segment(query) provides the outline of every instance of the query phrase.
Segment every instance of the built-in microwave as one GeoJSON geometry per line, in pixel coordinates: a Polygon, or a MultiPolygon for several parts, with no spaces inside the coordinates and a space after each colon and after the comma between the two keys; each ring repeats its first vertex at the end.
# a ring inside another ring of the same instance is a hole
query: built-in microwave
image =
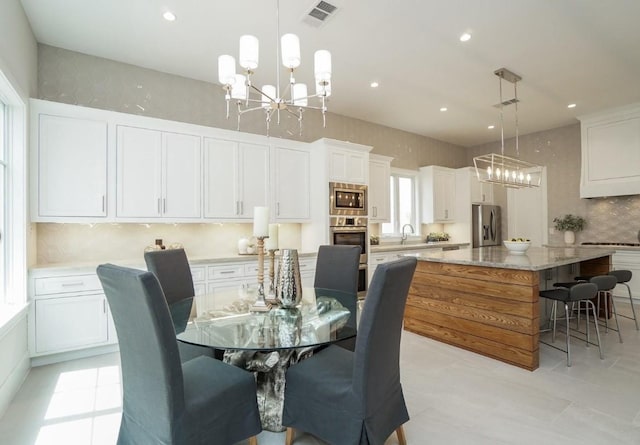
{"type": "Polygon", "coordinates": [[[343,183],[329,182],[330,194],[330,215],[335,216],[367,216],[367,185],[343,183]]]}

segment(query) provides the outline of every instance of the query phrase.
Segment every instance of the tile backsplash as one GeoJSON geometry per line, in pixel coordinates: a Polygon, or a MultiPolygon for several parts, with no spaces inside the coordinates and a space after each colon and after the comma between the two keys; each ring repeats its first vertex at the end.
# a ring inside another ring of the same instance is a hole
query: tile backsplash
{"type": "Polygon", "coordinates": [[[640,195],[601,198],[587,199],[587,212],[584,216],[587,222],[586,228],[580,235],[580,241],[638,243],[638,231],[640,231],[640,195]]]}
{"type": "MultiPolygon", "coordinates": [[[[155,239],[163,238],[163,244],[167,246],[173,243],[182,243],[189,257],[204,257],[231,256],[237,255],[237,241],[244,237],[251,238],[253,224],[215,224],[211,223],[175,224],[68,224],[42,223],[37,225],[37,264],[71,263],[82,262],[99,262],[142,259],[145,247],[154,244],[155,239]]],[[[300,249],[300,224],[280,224],[279,243],[281,247],[300,249]]]]}

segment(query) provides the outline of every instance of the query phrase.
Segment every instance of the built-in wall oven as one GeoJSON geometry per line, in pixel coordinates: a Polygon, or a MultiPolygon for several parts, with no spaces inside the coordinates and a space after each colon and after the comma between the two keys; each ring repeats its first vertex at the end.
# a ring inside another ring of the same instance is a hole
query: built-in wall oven
{"type": "Polygon", "coordinates": [[[367,217],[330,216],[330,244],[335,245],[355,245],[361,248],[360,262],[358,284],[358,294],[359,298],[364,298],[366,294],[368,277],[367,268],[368,234],[367,217]]]}

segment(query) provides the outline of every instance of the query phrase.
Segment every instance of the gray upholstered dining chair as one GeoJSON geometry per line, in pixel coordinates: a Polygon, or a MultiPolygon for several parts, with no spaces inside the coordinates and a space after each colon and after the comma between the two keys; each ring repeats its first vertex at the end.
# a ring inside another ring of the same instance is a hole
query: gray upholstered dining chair
{"type": "Polygon", "coordinates": [[[373,277],[361,318],[354,352],[331,346],[289,368],[286,375],[283,423],[287,428],[286,444],[290,445],[293,441],[294,429],[304,431],[332,444],[381,445],[395,430],[401,445],[406,443],[402,426],[409,418],[400,381],[399,357],[403,315],[409,288],[416,266],[416,258],[405,258],[378,266],[373,277]]]}
{"type": "Polygon", "coordinates": [[[107,264],[98,266],[97,271],[111,309],[119,341],[123,389],[123,410],[117,445],[140,444],[231,444],[249,438],[252,445],[256,443],[255,437],[261,430],[256,394],[256,383],[251,373],[208,357],[200,356],[181,365],[174,329],[166,301],[157,278],[150,272],[107,264]]]}
{"type": "MultiPolygon", "coordinates": [[[[356,328],[357,322],[357,303],[358,281],[359,266],[361,250],[359,246],[337,245],[324,245],[319,247],[314,282],[314,287],[319,288],[339,290],[355,296],[349,299],[339,298],[341,304],[351,312],[351,316],[347,321],[347,326],[356,328]]],[[[339,346],[352,351],[355,349],[355,338],[335,343],[339,346]]]]}
{"type": "MultiPolygon", "coordinates": [[[[161,286],[169,307],[174,326],[177,333],[184,331],[190,315],[194,290],[193,280],[186,253],[183,249],[172,249],[147,252],[143,253],[148,270],[156,276],[161,286]]],[[[219,358],[223,357],[223,351],[216,351],[211,348],[186,343],[179,341],[178,345],[181,361],[185,362],[200,355],[219,358]]]]}

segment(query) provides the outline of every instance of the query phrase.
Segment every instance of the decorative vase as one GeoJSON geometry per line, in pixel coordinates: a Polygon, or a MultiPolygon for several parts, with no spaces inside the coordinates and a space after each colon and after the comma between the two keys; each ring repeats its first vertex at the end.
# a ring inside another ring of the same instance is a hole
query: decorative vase
{"type": "Polygon", "coordinates": [[[300,301],[302,297],[302,288],[298,257],[298,253],[296,249],[281,249],[281,254],[276,281],[276,297],[282,307],[286,308],[295,307],[300,301]]]}
{"type": "Polygon", "coordinates": [[[569,245],[573,245],[575,242],[575,233],[572,231],[567,230],[567,231],[564,232],[564,240],[565,244],[569,245]]]}

